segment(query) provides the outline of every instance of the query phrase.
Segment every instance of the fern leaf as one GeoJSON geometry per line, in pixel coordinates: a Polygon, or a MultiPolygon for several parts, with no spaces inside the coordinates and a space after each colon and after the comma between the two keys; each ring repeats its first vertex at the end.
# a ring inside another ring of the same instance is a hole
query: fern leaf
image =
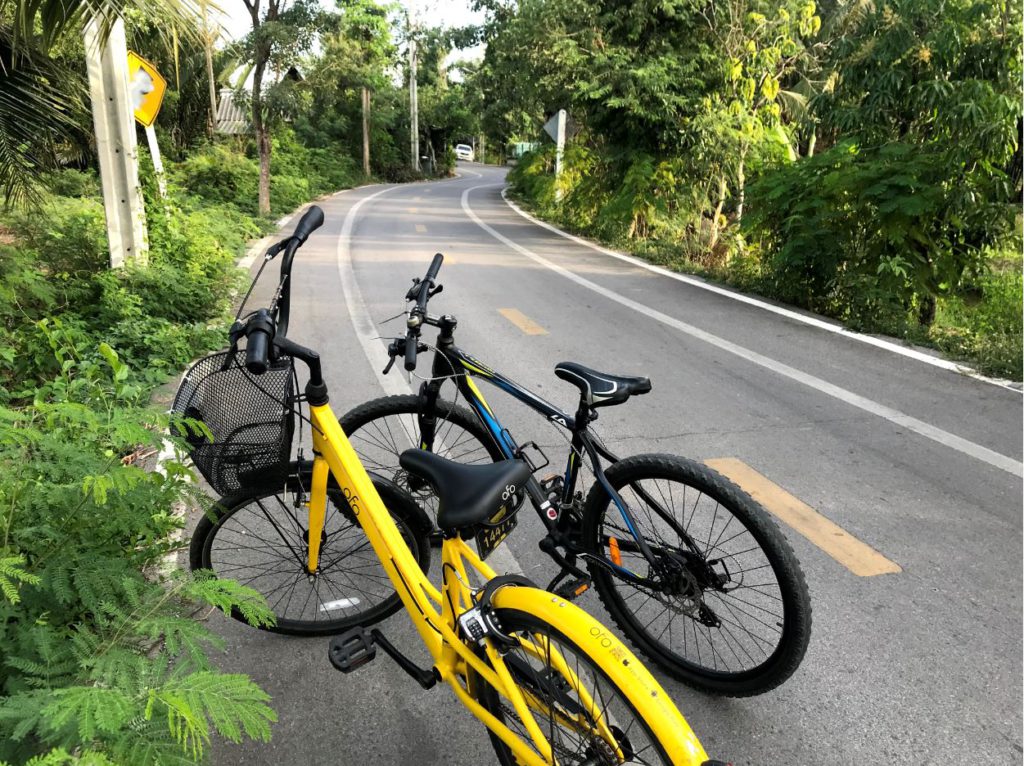
{"type": "Polygon", "coordinates": [[[99,734],[112,734],[117,732],[132,718],[139,714],[139,704],[119,689],[110,689],[92,686],[78,686],[59,689],[50,693],[52,701],[43,708],[43,715],[46,719],[48,726],[56,730],[72,724],[76,725],[81,741],[90,742],[99,734]]]}
{"type": "Polygon", "coordinates": [[[241,585],[233,580],[218,579],[210,573],[197,573],[196,577],[184,586],[184,594],[192,599],[210,604],[229,615],[235,608],[251,626],[266,627],[274,625],[276,621],[273,613],[268,607],[264,598],[258,591],[241,585]]]}
{"type": "Polygon", "coordinates": [[[0,591],[11,604],[17,604],[21,600],[18,591],[20,584],[29,584],[34,585],[40,583],[40,578],[36,575],[29,573],[24,569],[25,559],[22,555],[0,557],[0,591]]]}
{"type": "Polygon", "coordinates": [[[163,708],[168,720],[168,728],[183,748],[200,757],[209,738],[210,726],[220,735],[234,742],[240,742],[243,732],[251,739],[268,741],[270,736],[269,722],[276,721],[276,713],[265,704],[270,697],[246,676],[205,671],[199,671],[180,678],[171,679],[160,688],[151,690],[146,711],[147,718],[154,716],[163,708]]]}

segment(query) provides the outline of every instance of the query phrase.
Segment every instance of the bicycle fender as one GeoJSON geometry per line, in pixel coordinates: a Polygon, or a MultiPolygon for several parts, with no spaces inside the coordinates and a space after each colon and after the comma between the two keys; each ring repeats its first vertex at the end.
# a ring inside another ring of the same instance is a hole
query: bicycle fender
{"type": "Polygon", "coordinates": [[[532,615],[550,624],[588,654],[620,688],[630,693],[630,701],[645,717],[673,763],[679,766],[700,766],[708,760],[708,756],[687,722],[670,697],[642,663],[610,630],[577,606],[549,592],[529,587],[502,587],[495,592],[491,603],[495,608],[513,610],[532,615]]]}

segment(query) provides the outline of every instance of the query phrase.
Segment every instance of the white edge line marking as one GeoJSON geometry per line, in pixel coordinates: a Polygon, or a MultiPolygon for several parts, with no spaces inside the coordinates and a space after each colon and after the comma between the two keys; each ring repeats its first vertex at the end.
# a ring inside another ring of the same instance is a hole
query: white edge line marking
{"type": "MultiPolygon", "coordinates": [[[[381,338],[381,334],[370,315],[356,279],[351,257],[351,237],[357,213],[364,204],[398,187],[389,187],[361,199],[349,209],[338,238],[337,249],[337,265],[346,307],[350,316],[352,328],[381,387],[386,395],[407,395],[413,393],[412,387],[398,374],[388,377],[381,372],[389,359],[381,338]]],[[[490,565],[498,572],[522,574],[523,570],[506,541],[506,545],[500,545],[488,558],[490,565]]]]}
{"type": "MultiPolygon", "coordinates": [[[[245,256],[236,263],[237,267],[244,270],[250,269],[255,261],[265,251],[271,240],[275,239],[280,233],[280,229],[284,227],[300,213],[311,205],[323,200],[323,198],[317,200],[313,200],[301,205],[294,211],[284,216],[276,221],[277,230],[266,235],[255,242],[247,249],[245,256]]],[[[368,188],[373,185],[362,185],[340,190],[326,196],[331,199],[352,191],[368,188]]]]}
{"type": "Polygon", "coordinates": [[[500,241],[519,253],[592,291],[682,332],[860,409],[883,418],[897,425],[1019,477],[1024,477],[1024,464],[1018,461],[896,410],[712,334],[626,297],[582,277],[540,256],[506,237],[481,220],[468,205],[469,193],[477,189],[491,187],[497,184],[486,184],[472,187],[463,192],[461,201],[464,212],[479,226],[500,241]]]}
{"type": "Polygon", "coordinates": [[[507,186],[501,190],[502,199],[515,212],[533,223],[562,237],[595,251],[668,278],[771,312],[825,331],[830,332],[928,364],[967,376],[1023,394],[1024,389],[1018,388],[1012,381],[984,376],[970,367],[880,338],[855,332],[834,323],[775,305],[741,293],[715,285],[693,276],[682,274],[654,265],[636,257],[612,250],[562,230],[535,217],[521,208],[507,196],[507,186]]]}

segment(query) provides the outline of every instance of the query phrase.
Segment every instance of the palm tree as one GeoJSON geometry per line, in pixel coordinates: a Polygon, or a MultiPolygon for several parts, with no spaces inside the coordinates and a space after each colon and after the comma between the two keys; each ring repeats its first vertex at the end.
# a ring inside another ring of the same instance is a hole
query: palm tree
{"type": "Polygon", "coordinates": [[[197,36],[201,19],[198,5],[192,0],[0,0],[0,193],[7,205],[31,200],[38,189],[39,173],[58,164],[69,149],[74,149],[82,132],[91,133],[86,103],[87,85],[81,68],[73,69],[62,63],[51,53],[68,35],[78,35],[86,23],[99,23],[104,41],[113,22],[130,8],[160,19],[162,29],[176,29],[187,37],[197,36]]]}

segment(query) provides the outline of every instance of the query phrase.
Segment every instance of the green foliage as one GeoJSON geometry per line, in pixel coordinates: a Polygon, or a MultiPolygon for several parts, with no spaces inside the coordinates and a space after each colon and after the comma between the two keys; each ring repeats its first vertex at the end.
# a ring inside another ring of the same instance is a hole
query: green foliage
{"type": "Polygon", "coordinates": [[[1024,331],[1021,308],[1024,303],[1024,287],[1018,248],[1015,256],[981,277],[977,284],[977,294],[969,297],[955,296],[939,300],[935,322],[929,330],[928,339],[938,347],[955,357],[971,361],[985,374],[1020,380],[1024,366],[1021,341],[1024,331]]]}
{"type": "Polygon", "coordinates": [[[211,202],[232,203],[252,212],[256,210],[255,205],[259,172],[258,163],[236,151],[231,151],[227,145],[212,145],[199,152],[192,153],[175,168],[174,176],[179,184],[188,192],[211,202]]]}
{"type": "Polygon", "coordinates": [[[509,177],[515,193],[543,216],[679,269],[694,270],[841,318],[855,328],[911,337],[1019,378],[1021,336],[996,331],[982,315],[1006,317],[1014,287],[1006,273],[991,274],[990,252],[1008,247],[1021,196],[1020,3],[990,3],[985,0],[891,0],[876,3],[743,0],[709,5],[683,0],[631,3],[614,0],[529,0],[511,5],[495,0],[481,0],[489,15],[481,33],[489,46],[475,83],[484,93],[484,127],[507,142],[541,140],[544,148],[522,158],[509,177]],[[553,150],[538,128],[559,107],[567,108],[581,132],[568,144],[558,187],[552,177],[553,150]]]}
{"type": "Polygon", "coordinates": [[[225,309],[237,276],[233,261],[247,234],[255,231],[251,225],[221,237],[229,223],[216,213],[170,209],[170,217],[150,216],[150,264],[110,271],[102,206],[96,199],[49,197],[40,211],[17,212],[9,217],[10,228],[22,236],[16,246],[0,246],[1,297],[7,298],[0,307],[0,399],[32,399],[35,390],[61,372],[53,347],[60,344],[61,364],[99,363],[96,350],[101,340],[120,350],[130,364],[144,370],[146,383],[157,383],[170,371],[179,369],[201,348],[219,341],[216,322],[225,309]]]}
{"type": "Polygon", "coordinates": [[[184,523],[171,509],[193,495],[187,468],[172,461],[160,472],[147,471],[135,457],[161,448],[166,418],[136,404],[147,390],[109,346],[97,348],[98,364],[78,359],[80,349],[67,346],[62,336],[53,334],[54,353],[60,376],[38,392],[34,405],[0,409],[0,691],[0,760],[37,763],[140,764],[199,760],[213,732],[237,742],[243,736],[266,740],[274,717],[265,694],[246,678],[213,671],[208,655],[221,641],[192,616],[197,602],[226,611],[237,608],[255,624],[268,624],[273,617],[257,593],[230,582],[162,575],[165,559],[179,547],[170,535],[184,523]]]}
{"type": "Polygon", "coordinates": [[[807,160],[776,170],[751,187],[753,213],[748,222],[763,247],[779,298],[854,320],[854,324],[873,330],[872,320],[891,315],[934,305],[934,297],[973,290],[984,267],[984,249],[1010,234],[1010,206],[988,201],[977,174],[952,172],[952,159],[947,151],[920,148],[904,143],[889,143],[878,149],[861,149],[848,142],[807,160]]]}

